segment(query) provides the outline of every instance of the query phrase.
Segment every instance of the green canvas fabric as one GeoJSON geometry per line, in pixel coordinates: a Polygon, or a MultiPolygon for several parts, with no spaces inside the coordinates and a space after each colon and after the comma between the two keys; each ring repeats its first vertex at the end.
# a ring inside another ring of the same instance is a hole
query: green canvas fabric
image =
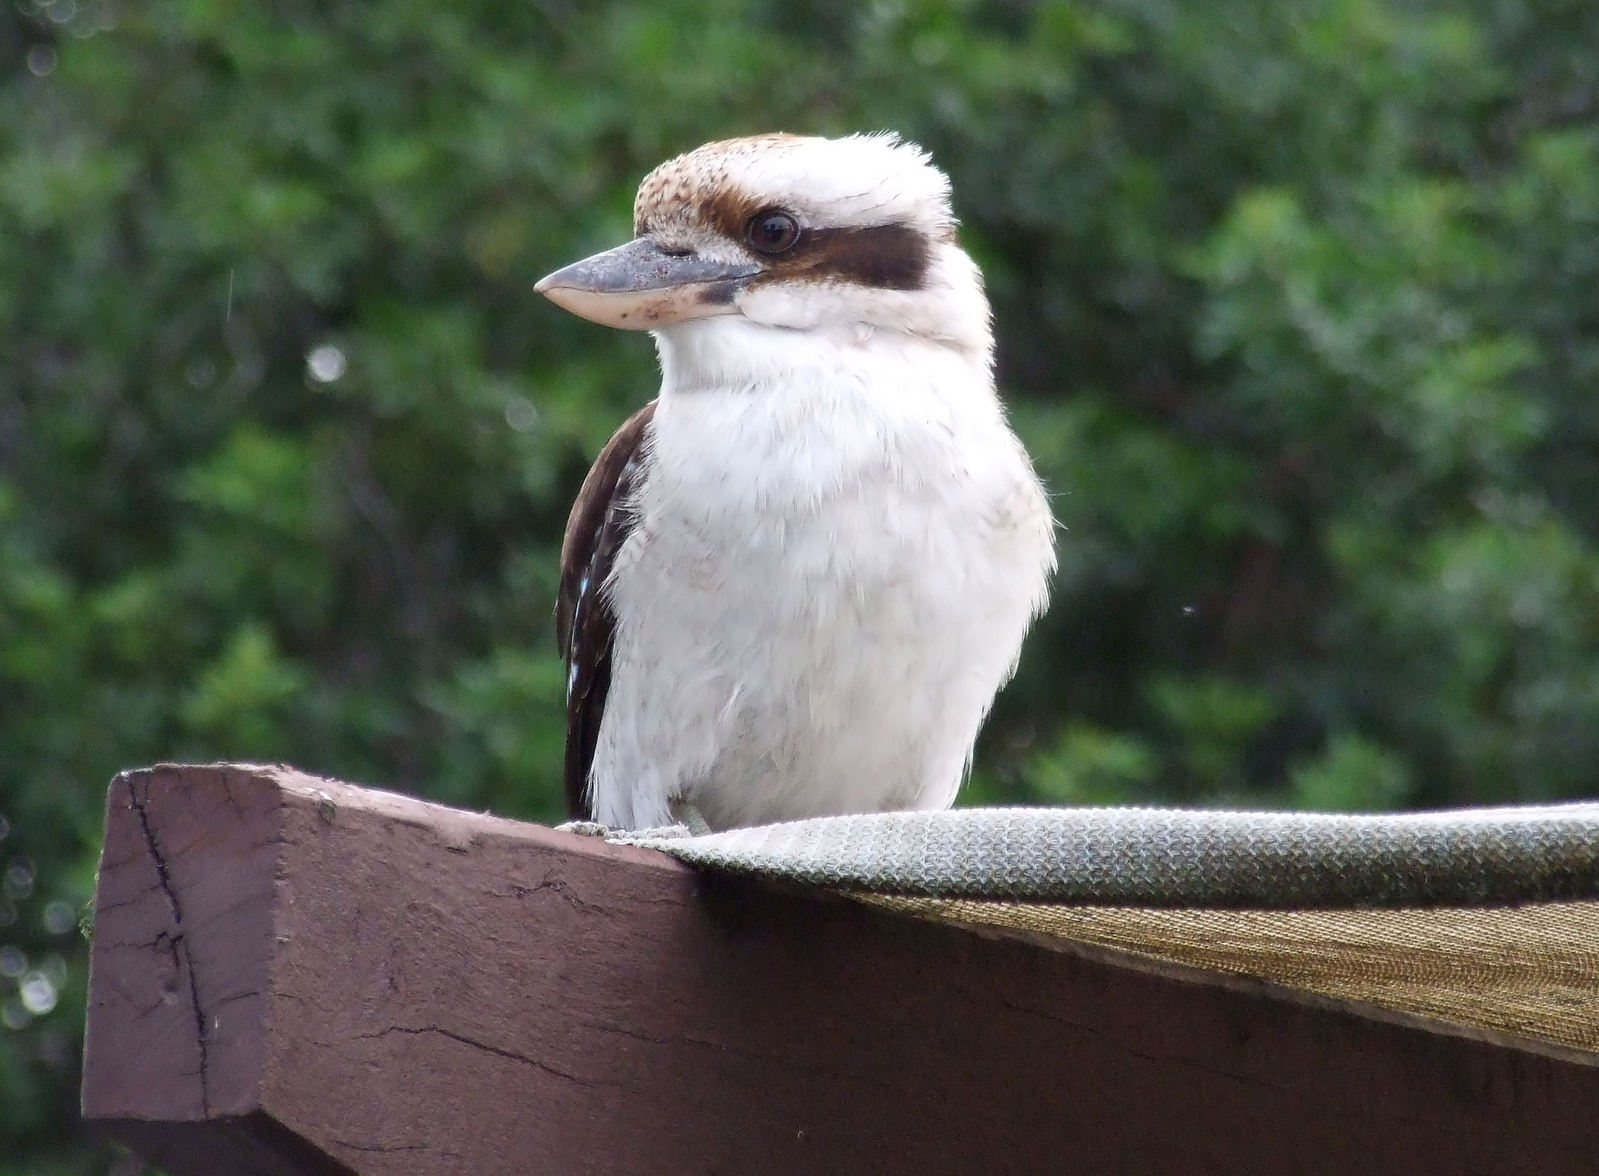
{"type": "Polygon", "coordinates": [[[1111,905],[1287,908],[1496,904],[1599,897],[1599,803],[1374,815],[1111,808],[1064,809],[996,808],[831,817],[690,836],[671,829],[619,836],[625,843],[658,848],[694,865],[834,888],[895,895],[1111,905]]]}

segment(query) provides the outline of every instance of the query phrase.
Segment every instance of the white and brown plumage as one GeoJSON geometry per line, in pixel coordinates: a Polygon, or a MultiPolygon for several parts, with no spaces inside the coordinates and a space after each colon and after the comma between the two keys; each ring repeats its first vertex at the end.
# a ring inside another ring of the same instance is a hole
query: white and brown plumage
{"type": "Polygon", "coordinates": [[[654,332],[664,373],[660,395],[626,422],[595,462],[574,507],[563,544],[558,633],[569,670],[566,788],[572,813],[625,829],[663,824],[692,813],[714,828],[848,812],[945,807],[953,800],[992,697],[1012,672],[1027,625],[1042,607],[1053,562],[1052,525],[1043,492],[994,395],[989,311],[976,268],[956,242],[946,179],[918,148],[887,135],[824,139],[774,135],[709,144],[656,168],[639,188],[634,241],[549,275],[536,287],[565,308],[604,324],[654,332]]]}

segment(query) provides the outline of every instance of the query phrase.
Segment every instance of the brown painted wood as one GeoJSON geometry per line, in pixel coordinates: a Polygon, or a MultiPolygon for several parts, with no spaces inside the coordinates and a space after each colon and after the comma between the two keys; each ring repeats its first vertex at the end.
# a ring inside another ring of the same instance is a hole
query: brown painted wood
{"type": "Polygon", "coordinates": [[[843,900],[697,876],[664,856],[269,768],[165,767],[119,776],[110,789],[93,958],[83,1097],[85,1115],[177,1175],[227,1173],[1055,1173],[1574,1173],[1591,1171],[1599,1148],[1599,1067],[1142,967],[1104,952],[1082,952],[907,918],[843,900]]]}

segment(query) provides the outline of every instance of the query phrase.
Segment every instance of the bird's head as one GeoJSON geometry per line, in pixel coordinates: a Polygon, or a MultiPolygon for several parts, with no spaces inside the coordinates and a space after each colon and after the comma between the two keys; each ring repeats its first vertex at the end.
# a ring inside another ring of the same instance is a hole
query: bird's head
{"type": "Polygon", "coordinates": [[[689,332],[745,330],[820,332],[846,345],[891,333],[949,347],[986,362],[990,349],[989,312],[978,270],[956,241],[948,181],[921,148],[887,133],[830,139],[776,134],[711,143],[656,167],[641,183],[635,205],[635,239],[573,264],[543,278],[535,288],[563,308],[606,326],[653,331],[664,342],[689,332]]]}

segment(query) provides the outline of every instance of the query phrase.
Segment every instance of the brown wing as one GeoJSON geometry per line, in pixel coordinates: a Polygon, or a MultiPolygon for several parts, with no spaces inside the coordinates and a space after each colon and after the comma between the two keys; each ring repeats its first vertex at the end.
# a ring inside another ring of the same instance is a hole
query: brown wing
{"type": "Polygon", "coordinates": [[[628,419],[605,446],[587,475],[569,517],[563,541],[556,617],[557,635],[567,668],[567,727],[564,778],[569,815],[574,819],[592,816],[589,778],[610,682],[614,618],[605,591],[617,552],[634,525],[631,497],[641,475],[649,426],[656,408],[653,400],[628,419]]]}

